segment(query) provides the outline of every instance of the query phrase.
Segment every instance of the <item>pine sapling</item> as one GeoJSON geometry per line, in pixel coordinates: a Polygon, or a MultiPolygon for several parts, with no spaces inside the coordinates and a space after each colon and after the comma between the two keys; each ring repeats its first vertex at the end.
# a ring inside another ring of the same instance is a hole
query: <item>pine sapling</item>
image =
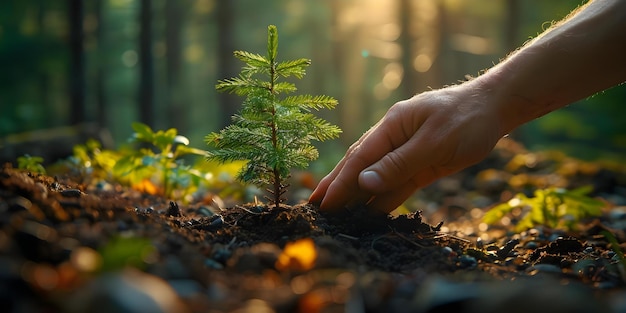
{"type": "Polygon", "coordinates": [[[270,200],[276,208],[286,199],[282,197],[288,187],[287,180],[293,168],[306,168],[309,161],[315,160],[319,155],[317,149],[311,144],[311,140],[322,141],[338,137],[341,131],[338,127],[314,116],[311,110],[332,109],[338,104],[334,98],[325,95],[315,96],[308,95],[280,96],[297,90],[294,84],[280,79],[292,76],[301,79],[305,74],[305,70],[311,63],[309,59],[301,59],[277,62],[278,35],[277,28],[272,24],[268,28],[267,54],[265,56],[244,51],[235,51],[234,56],[245,63],[239,76],[219,81],[216,87],[217,91],[234,93],[245,98],[240,111],[232,117],[232,124],[224,128],[218,133],[212,133],[206,136],[205,141],[217,149],[208,153],[208,159],[224,162],[241,160],[248,161],[236,177],[243,182],[263,186],[268,186],[267,190],[271,195],[270,200]]]}

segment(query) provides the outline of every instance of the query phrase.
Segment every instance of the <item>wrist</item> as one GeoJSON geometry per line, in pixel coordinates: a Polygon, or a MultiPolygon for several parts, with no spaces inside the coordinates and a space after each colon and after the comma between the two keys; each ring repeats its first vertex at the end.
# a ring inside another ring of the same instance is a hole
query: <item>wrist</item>
{"type": "Polygon", "coordinates": [[[532,100],[512,92],[504,84],[502,74],[491,71],[463,84],[470,94],[469,99],[474,99],[474,101],[490,118],[489,123],[492,123],[498,135],[502,137],[508,134],[519,126],[532,119],[529,108],[531,107],[532,100]]]}

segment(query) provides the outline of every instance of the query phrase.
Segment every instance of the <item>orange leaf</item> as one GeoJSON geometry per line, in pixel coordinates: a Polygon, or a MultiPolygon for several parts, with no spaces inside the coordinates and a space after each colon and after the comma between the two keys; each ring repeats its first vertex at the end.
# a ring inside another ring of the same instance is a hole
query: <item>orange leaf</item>
{"type": "Polygon", "coordinates": [[[294,242],[287,243],[283,251],[276,262],[276,268],[280,270],[289,270],[306,271],[313,268],[317,257],[317,253],[314,242],[311,238],[305,238],[294,242]]]}
{"type": "Polygon", "coordinates": [[[142,181],[137,184],[133,184],[132,188],[141,192],[146,193],[153,195],[161,194],[160,193],[160,188],[156,186],[153,182],[148,179],[143,179],[142,181]]]}

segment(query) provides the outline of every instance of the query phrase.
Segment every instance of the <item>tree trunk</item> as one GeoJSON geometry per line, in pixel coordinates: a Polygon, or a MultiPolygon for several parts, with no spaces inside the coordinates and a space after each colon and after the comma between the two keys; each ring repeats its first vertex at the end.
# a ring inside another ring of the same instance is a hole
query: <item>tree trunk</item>
{"type": "Polygon", "coordinates": [[[139,118],[141,122],[154,128],[155,127],[154,104],[154,81],[153,77],[154,71],[153,66],[152,43],[152,0],[141,0],[140,15],[139,56],[140,73],[139,92],[139,118]]]}
{"type": "Polygon", "coordinates": [[[86,114],[85,105],[85,58],[83,48],[83,23],[84,9],[82,0],[68,0],[69,37],[70,55],[70,75],[69,80],[70,84],[69,88],[70,98],[70,115],[69,119],[71,124],[75,125],[85,121],[86,114]]]}
{"type": "MultiPolygon", "coordinates": [[[[233,55],[234,48],[233,41],[233,32],[234,10],[232,1],[217,1],[216,13],[217,27],[217,41],[218,67],[217,69],[218,79],[225,79],[235,76],[238,72],[233,55]]],[[[220,111],[219,128],[223,128],[231,124],[231,116],[237,112],[240,106],[238,98],[234,95],[226,93],[218,93],[218,99],[220,111]]]]}
{"type": "Polygon", "coordinates": [[[181,46],[181,33],[183,17],[183,11],[179,0],[166,0],[165,5],[165,9],[166,27],[165,31],[166,51],[167,51],[166,60],[167,103],[166,104],[169,122],[172,126],[178,129],[179,133],[186,133],[187,122],[183,113],[187,111],[183,106],[181,97],[183,93],[180,90],[180,76],[182,59],[181,46]]]}
{"type": "Polygon", "coordinates": [[[411,0],[401,0],[398,9],[401,30],[400,37],[398,38],[402,51],[402,55],[401,60],[403,68],[402,91],[402,98],[407,99],[414,95],[421,86],[418,86],[418,79],[413,65],[414,53],[413,44],[414,40],[412,32],[412,14],[413,8],[411,4],[411,0]]]}
{"type": "Polygon", "coordinates": [[[108,121],[107,117],[105,89],[104,85],[105,77],[105,67],[103,63],[104,57],[103,58],[105,43],[104,32],[103,9],[103,0],[95,0],[95,13],[97,22],[96,37],[98,49],[96,53],[99,55],[97,67],[95,86],[96,100],[96,120],[97,124],[100,129],[106,129],[108,121]]]}
{"type": "Polygon", "coordinates": [[[520,4],[519,0],[508,0],[506,7],[506,17],[505,36],[504,40],[506,45],[507,53],[511,52],[517,48],[519,44],[517,41],[518,39],[520,15],[520,4]]]}

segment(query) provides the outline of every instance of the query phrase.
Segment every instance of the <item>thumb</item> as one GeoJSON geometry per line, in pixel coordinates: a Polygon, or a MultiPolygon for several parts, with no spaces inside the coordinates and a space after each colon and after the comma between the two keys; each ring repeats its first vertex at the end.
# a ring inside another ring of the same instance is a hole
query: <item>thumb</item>
{"type": "Polygon", "coordinates": [[[415,167],[415,163],[406,159],[405,154],[400,153],[396,150],[387,154],[380,160],[364,170],[360,173],[358,178],[359,186],[361,189],[374,194],[379,194],[393,189],[408,180],[417,169],[415,167]]]}

